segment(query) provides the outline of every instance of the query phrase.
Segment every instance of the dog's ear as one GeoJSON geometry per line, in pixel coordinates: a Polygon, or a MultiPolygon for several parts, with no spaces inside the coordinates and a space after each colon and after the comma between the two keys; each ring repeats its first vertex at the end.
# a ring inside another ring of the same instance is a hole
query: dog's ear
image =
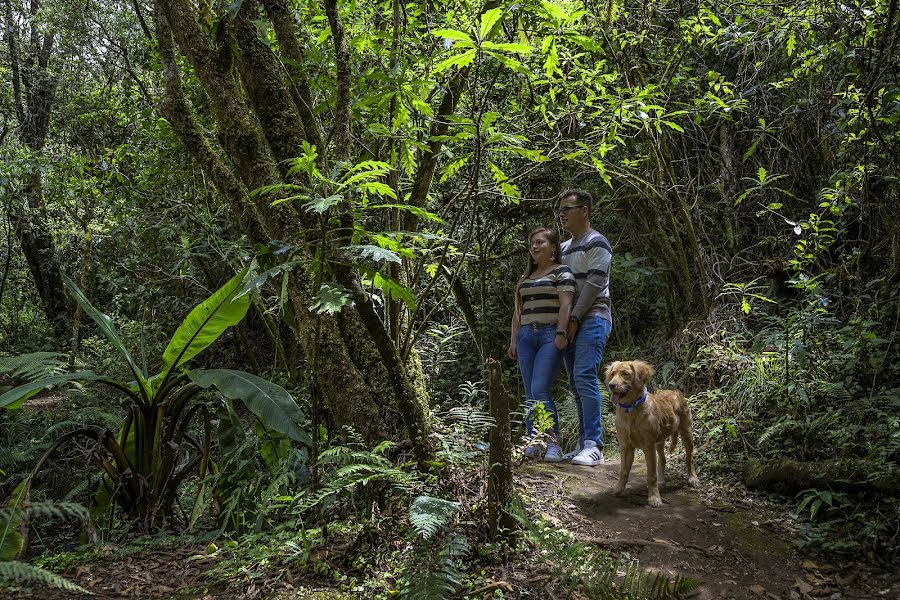
{"type": "Polygon", "coordinates": [[[655,373],[655,369],[649,364],[643,361],[635,361],[634,365],[636,377],[646,386],[655,373]]]}
{"type": "Polygon", "coordinates": [[[609,383],[610,380],[614,371],[620,363],[619,361],[615,361],[608,366],[605,372],[604,377],[605,383],[609,383]]]}

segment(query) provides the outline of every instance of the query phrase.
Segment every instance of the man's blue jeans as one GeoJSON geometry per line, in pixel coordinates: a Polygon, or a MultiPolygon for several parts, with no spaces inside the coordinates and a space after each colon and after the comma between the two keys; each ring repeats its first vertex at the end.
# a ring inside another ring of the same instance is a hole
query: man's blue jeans
{"type": "Polygon", "coordinates": [[[579,419],[579,435],[582,448],[585,440],[594,440],[601,449],[604,445],[601,417],[602,399],[598,373],[606,343],[612,330],[612,323],[596,315],[584,318],[576,334],[575,342],[566,349],[564,361],[569,380],[570,388],[574,396],[579,419]]]}
{"type": "Polygon", "coordinates": [[[525,415],[526,431],[529,436],[533,434],[532,412],[536,403],[541,402],[546,410],[552,414],[554,424],[553,429],[558,441],[559,437],[559,424],[557,410],[551,394],[551,386],[560,369],[563,352],[555,346],[556,329],[557,325],[553,323],[535,328],[527,324],[520,327],[517,338],[517,347],[518,361],[525,389],[525,415]]]}

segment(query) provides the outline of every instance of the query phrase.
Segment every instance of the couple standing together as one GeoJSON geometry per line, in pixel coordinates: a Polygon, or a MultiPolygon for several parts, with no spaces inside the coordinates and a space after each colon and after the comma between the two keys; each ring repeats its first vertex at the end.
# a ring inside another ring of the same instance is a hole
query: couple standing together
{"type": "MultiPolygon", "coordinates": [[[[603,352],[612,328],[612,319],[609,280],[612,252],[608,240],[591,227],[592,196],[583,190],[567,190],[560,194],[557,215],[562,227],[573,237],[561,244],[556,230],[542,227],[530,233],[528,266],[516,290],[509,357],[518,360],[525,390],[526,432],[533,437],[533,411],[539,402],[553,417],[552,435],[543,459],[555,463],[571,457],[572,464],[591,466],[603,463],[603,430],[601,422],[601,395],[598,374],[603,352]],[[571,390],[574,396],[579,420],[579,443],[574,453],[564,456],[561,449],[558,413],[552,397],[551,387],[562,363],[565,364],[571,390]]],[[[525,451],[528,458],[540,458],[541,446],[531,445],[525,451]]]]}

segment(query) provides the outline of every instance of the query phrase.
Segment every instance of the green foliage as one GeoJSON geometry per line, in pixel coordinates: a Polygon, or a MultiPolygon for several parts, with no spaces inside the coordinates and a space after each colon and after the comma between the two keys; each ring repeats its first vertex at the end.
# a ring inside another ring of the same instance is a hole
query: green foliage
{"type": "Polygon", "coordinates": [[[449,518],[459,511],[460,507],[459,503],[429,496],[418,496],[411,502],[409,510],[409,519],[416,531],[416,534],[427,540],[431,538],[449,522],[449,518]]]}
{"type": "Polygon", "coordinates": [[[299,511],[304,512],[326,503],[332,503],[339,498],[351,500],[353,493],[372,485],[367,491],[373,495],[373,488],[377,489],[386,486],[397,492],[408,493],[420,485],[419,480],[414,475],[395,466],[383,454],[395,444],[385,441],[368,450],[356,433],[348,431],[349,444],[345,445],[336,445],[321,452],[318,458],[318,462],[321,473],[320,487],[316,490],[303,491],[292,499],[299,511]]]}
{"type": "Polygon", "coordinates": [[[9,357],[0,357],[0,381],[31,381],[46,378],[64,373],[67,369],[66,355],[52,352],[35,352],[9,357]]]}
{"type": "Polygon", "coordinates": [[[587,597],[616,599],[637,597],[652,599],[675,598],[685,597],[699,588],[703,584],[700,580],[678,576],[671,578],[664,574],[643,570],[638,563],[624,556],[619,556],[590,544],[577,541],[574,535],[564,529],[540,519],[533,521],[520,513],[513,512],[525,529],[528,539],[542,550],[543,557],[560,580],[571,591],[581,588],[587,597]]]}
{"type": "MultiPolygon", "coordinates": [[[[196,470],[201,481],[206,477],[210,464],[212,425],[208,408],[203,404],[190,402],[205,388],[216,387],[227,400],[240,399],[266,426],[299,442],[311,442],[310,437],[297,427],[303,416],[290,394],[281,387],[250,374],[226,369],[192,371],[186,374],[174,374],[175,370],[211,344],[229,327],[243,319],[249,305],[249,295],[232,302],[243,286],[245,272],[241,272],[191,312],[172,338],[163,357],[163,371],[151,378],[137,368],[117,334],[112,319],[95,309],[72,281],[66,281],[86,313],[94,318],[125,359],[136,379],[136,387],[102,378],[90,371],[60,375],[21,386],[0,396],[0,406],[17,403],[48,385],[74,379],[95,380],[109,385],[124,395],[128,402],[128,413],[117,436],[106,430],[77,429],[62,436],[37,463],[34,471],[39,471],[57,445],[71,438],[84,437],[94,440],[104,474],[93,508],[96,515],[103,515],[111,501],[117,503],[127,515],[145,529],[157,529],[171,518],[179,489],[186,478],[196,470]],[[202,443],[194,439],[190,430],[196,419],[202,429],[202,443]],[[183,462],[185,453],[191,458],[183,462]]],[[[201,483],[195,501],[195,508],[205,506],[207,490],[201,483]]],[[[195,510],[191,523],[199,517],[195,510]]]]}
{"type": "Polygon", "coordinates": [[[400,598],[423,598],[441,600],[456,597],[456,586],[460,583],[459,562],[468,552],[468,541],[464,536],[455,534],[449,530],[450,520],[459,510],[460,504],[429,496],[417,496],[409,506],[409,519],[414,528],[413,545],[403,567],[403,574],[401,578],[400,598]]]}
{"type": "Polygon", "coordinates": [[[246,271],[242,270],[218,290],[191,311],[173,335],[163,354],[161,375],[163,381],[167,380],[171,370],[187,362],[219,338],[226,329],[237,324],[244,318],[250,305],[250,295],[236,297],[243,287],[246,271]]]}
{"type": "Polygon", "coordinates": [[[95,594],[74,583],[45,569],[18,561],[0,561],[0,583],[17,585],[36,584],[55,587],[64,590],[90,596],[95,594]]]}
{"type": "Polygon", "coordinates": [[[291,395],[283,388],[269,381],[245,372],[224,369],[190,370],[187,375],[194,383],[205,389],[213,386],[226,400],[241,400],[260,421],[263,425],[277,432],[284,433],[295,441],[308,445],[313,444],[309,434],[301,430],[297,425],[305,418],[291,395]]]}

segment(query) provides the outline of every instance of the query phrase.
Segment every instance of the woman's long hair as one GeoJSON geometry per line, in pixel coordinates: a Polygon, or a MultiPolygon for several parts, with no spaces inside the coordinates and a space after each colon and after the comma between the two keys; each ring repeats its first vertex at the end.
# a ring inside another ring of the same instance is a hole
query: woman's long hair
{"type": "Polygon", "coordinates": [[[533,274],[537,267],[537,265],[530,252],[530,247],[533,237],[540,233],[544,234],[548,242],[553,245],[553,253],[551,259],[553,263],[561,263],[561,257],[560,238],[559,234],[556,230],[541,226],[533,230],[528,236],[527,266],[516,287],[515,296],[515,304],[520,317],[522,310],[522,304],[520,292],[520,288],[522,283],[533,274]]]}

